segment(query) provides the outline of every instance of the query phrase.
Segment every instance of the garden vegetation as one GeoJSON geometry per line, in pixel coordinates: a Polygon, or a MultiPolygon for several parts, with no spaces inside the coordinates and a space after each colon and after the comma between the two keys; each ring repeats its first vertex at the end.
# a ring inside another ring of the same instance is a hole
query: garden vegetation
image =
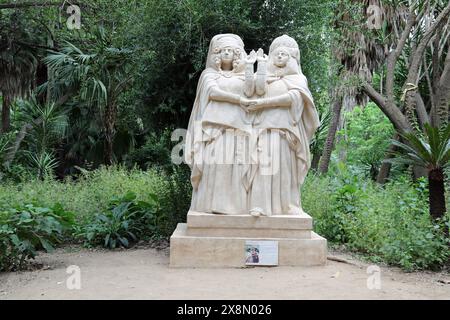
{"type": "Polygon", "coordinates": [[[449,123],[450,85],[450,4],[448,0],[384,1],[328,0],[319,2],[311,0],[181,0],[115,0],[77,1],[81,14],[81,29],[68,28],[67,1],[4,1],[0,2],[0,91],[1,113],[0,150],[0,271],[22,270],[41,250],[50,251],[61,245],[74,244],[90,247],[129,248],[142,241],[169,238],[178,223],[185,221],[191,198],[190,171],[186,164],[174,165],[171,160],[172,148],[181,141],[171,140],[173,129],[187,127],[200,74],[204,67],[209,41],[215,34],[230,32],[241,35],[249,51],[260,46],[267,52],[270,42],[279,35],[290,34],[300,45],[302,70],[307,77],[322,122],[311,145],[312,169],[299,193],[304,210],[314,218],[314,229],[328,239],[331,246],[343,247],[371,261],[399,266],[406,270],[444,268],[449,264],[449,198],[450,128],[449,123]],[[381,28],[367,28],[367,12],[375,3],[385,8],[381,28]]]}

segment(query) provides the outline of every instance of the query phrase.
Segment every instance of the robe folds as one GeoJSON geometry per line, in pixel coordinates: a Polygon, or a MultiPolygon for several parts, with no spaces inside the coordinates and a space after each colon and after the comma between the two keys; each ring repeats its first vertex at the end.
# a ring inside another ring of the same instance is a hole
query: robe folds
{"type": "Polygon", "coordinates": [[[196,97],[189,123],[185,148],[185,160],[192,170],[191,179],[193,190],[191,210],[200,212],[230,214],[248,214],[253,208],[259,208],[267,215],[287,214],[292,207],[300,207],[299,196],[299,189],[304,180],[310,165],[310,157],[309,144],[319,124],[319,120],[312,96],[308,88],[306,79],[303,74],[286,75],[268,82],[266,96],[272,96],[288,93],[293,101],[290,108],[271,108],[256,112],[246,113],[240,106],[225,102],[214,101],[210,99],[211,90],[216,86],[225,91],[242,95],[244,76],[237,73],[227,77],[212,68],[207,68],[201,75],[197,89],[196,97]]]}
{"type": "Polygon", "coordinates": [[[266,96],[271,97],[288,93],[293,104],[288,108],[282,107],[268,108],[258,112],[253,123],[253,128],[259,130],[256,142],[256,147],[251,148],[252,165],[249,171],[249,210],[257,209],[267,215],[299,214],[301,210],[300,197],[300,187],[303,183],[310,166],[310,153],[309,144],[317,128],[320,124],[312,96],[308,88],[306,78],[301,74],[288,75],[270,80],[266,90],[266,96]]]}
{"type": "Polygon", "coordinates": [[[252,128],[249,116],[240,106],[227,102],[216,101],[210,99],[211,90],[215,87],[241,96],[243,92],[244,78],[243,74],[233,73],[227,77],[211,68],[207,68],[202,74],[199,81],[196,97],[187,132],[185,151],[186,161],[191,169],[191,181],[193,188],[191,210],[200,212],[230,214],[248,214],[248,209],[246,184],[244,180],[247,172],[250,168],[248,161],[244,160],[246,151],[244,145],[243,140],[251,135],[252,128]]]}

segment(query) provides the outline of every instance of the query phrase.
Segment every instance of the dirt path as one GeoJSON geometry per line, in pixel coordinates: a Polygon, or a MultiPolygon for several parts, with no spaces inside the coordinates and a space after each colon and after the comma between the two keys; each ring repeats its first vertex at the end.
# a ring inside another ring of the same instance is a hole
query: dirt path
{"type": "Polygon", "coordinates": [[[289,267],[233,269],[172,269],[168,267],[168,250],[143,249],[120,251],[92,251],[80,248],[62,248],[52,254],[43,254],[36,260],[44,264],[44,268],[36,271],[0,274],[0,299],[450,299],[450,284],[445,284],[450,278],[449,273],[405,273],[393,268],[381,267],[381,289],[367,289],[367,264],[352,259],[349,255],[333,252],[329,255],[352,263],[351,264],[328,260],[327,265],[320,267],[289,267]],[[66,286],[66,280],[70,275],[66,273],[66,268],[71,265],[78,265],[81,271],[81,290],[69,290],[66,286]]]}

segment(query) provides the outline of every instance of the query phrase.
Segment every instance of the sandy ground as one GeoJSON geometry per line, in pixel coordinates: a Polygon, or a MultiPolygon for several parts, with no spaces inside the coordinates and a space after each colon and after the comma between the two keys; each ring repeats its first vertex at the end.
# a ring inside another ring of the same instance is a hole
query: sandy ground
{"type": "Polygon", "coordinates": [[[77,247],[66,247],[58,250],[52,254],[42,254],[36,260],[43,265],[40,270],[0,274],[0,299],[233,299],[450,299],[450,274],[442,272],[405,273],[395,268],[380,267],[381,288],[369,290],[367,284],[367,264],[353,258],[347,254],[339,252],[330,252],[327,265],[319,267],[283,267],[269,268],[265,267],[234,269],[177,269],[169,268],[169,249],[159,250],[151,248],[113,251],[89,250],[77,247]],[[65,284],[70,275],[66,273],[66,268],[71,265],[78,265],[81,271],[81,290],[69,290],[65,284]]]}

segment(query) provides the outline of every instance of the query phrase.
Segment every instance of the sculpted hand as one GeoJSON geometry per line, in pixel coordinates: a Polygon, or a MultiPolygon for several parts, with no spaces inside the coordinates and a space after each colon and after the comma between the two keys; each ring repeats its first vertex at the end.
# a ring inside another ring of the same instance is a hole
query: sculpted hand
{"type": "Polygon", "coordinates": [[[246,60],[247,65],[248,64],[253,64],[255,63],[257,58],[256,55],[256,53],[253,49],[247,57],[246,60]]]}
{"type": "Polygon", "coordinates": [[[257,61],[260,62],[260,61],[262,62],[266,62],[268,61],[268,57],[264,52],[262,48],[260,48],[257,52],[257,61]]]}
{"type": "Polygon", "coordinates": [[[255,100],[251,100],[245,97],[241,97],[240,100],[240,107],[246,112],[248,112],[248,108],[251,104],[252,106],[252,101],[254,101],[255,100]]]}
{"type": "Polygon", "coordinates": [[[264,108],[264,99],[252,99],[254,100],[250,100],[249,106],[247,108],[248,112],[257,111],[264,108]]]}

